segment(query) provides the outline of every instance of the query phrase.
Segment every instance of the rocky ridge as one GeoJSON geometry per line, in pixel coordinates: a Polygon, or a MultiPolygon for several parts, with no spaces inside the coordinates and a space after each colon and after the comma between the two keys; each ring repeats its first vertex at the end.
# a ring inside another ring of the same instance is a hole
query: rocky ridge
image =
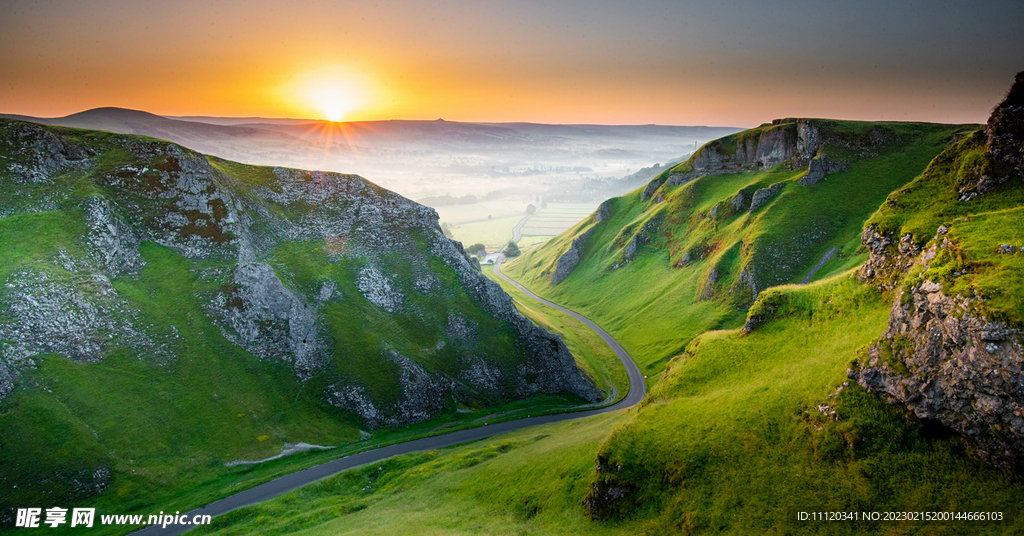
{"type": "Polygon", "coordinates": [[[329,371],[340,356],[324,311],[331,306],[359,298],[387,315],[431,320],[425,307],[432,303],[450,303],[462,293],[470,300],[457,307],[472,307],[510,329],[518,357],[498,363],[481,346],[487,339],[485,334],[448,345],[449,314],[438,320],[439,353],[457,358],[446,373],[430,369],[384,343],[379,358],[395,370],[400,397],[389,400],[376,399],[367,385],[333,375],[323,399],[360,415],[372,426],[397,425],[425,420],[442,409],[455,396],[525,397],[535,392],[571,392],[593,403],[601,398],[596,388],[582,375],[561,340],[539,328],[517,312],[510,298],[474,268],[460,246],[441,235],[436,212],[352,175],[273,168],[245,168],[256,180],[240,180],[227,171],[238,164],[213,165],[214,160],[172,144],[130,136],[106,136],[84,142],[80,134],[18,121],[0,121],[1,178],[15,194],[3,206],[5,216],[52,210],[82,210],[87,231],[77,250],[46,262],[44,273],[18,272],[9,277],[1,296],[7,315],[0,324],[4,344],[0,362],[0,398],[10,391],[33,354],[45,351],[84,361],[102,360],[111,345],[149,352],[163,343],[153,339],[109,284],[111,278],[136,275],[145,265],[138,246],[145,241],[157,243],[195,262],[198,276],[218,290],[202,297],[205,312],[228,340],[260,358],[289,362],[301,382],[329,371]],[[322,280],[313,288],[296,287],[288,266],[273,260],[282,243],[321,242],[330,262],[359,267],[349,281],[322,280]],[[62,177],[84,178],[94,184],[95,193],[76,199],[55,186],[62,177]],[[446,287],[443,274],[452,274],[459,287],[446,287]]]}
{"type": "MultiPolygon", "coordinates": [[[[1024,456],[1024,330],[986,317],[983,298],[948,294],[944,284],[926,278],[915,282],[899,291],[894,299],[887,330],[848,371],[848,377],[893,403],[903,404],[921,418],[938,421],[969,439],[980,457],[1005,468],[1021,466],[1024,456]]],[[[944,253],[956,252],[957,248],[946,236],[947,230],[943,225],[927,248],[918,254],[909,268],[926,274],[932,263],[944,253]]],[[[870,282],[880,278],[879,289],[892,288],[885,271],[866,267],[860,275],[870,282]]],[[[891,270],[904,264],[912,249],[902,240],[896,260],[887,266],[891,270]]],[[[865,232],[866,242],[879,243],[875,234],[865,232]]]]}
{"type": "Polygon", "coordinates": [[[568,250],[559,257],[557,263],[556,268],[551,277],[551,284],[557,284],[563,281],[575,268],[578,264],[584,253],[584,248],[587,241],[597,227],[595,226],[580,234],[573,239],[568,250]]]}
{"type": "MultiPolygon", "coordinates": [[[[975,284],[986,272],[1013,271],[996,259],[980,261],[967,252],[967,247],[986,243],[991,237],[968,229],[972,220],[997,218],[1020,209],[1020,193],[1024,187],[1024,93],[1024,73],[1020,73],[1003,103],[996,108],[984,130],[945,151],[919,181],[899,193],[910,196],[918,187],[937,205],[923,209],[951,218],[954,213],[962,217],[938,225],[929,241],[920,245],[912,234],[880,230],[874,225],[864,230],[861,241],[871,254],[859,272],[859,278],[883,291],[895,291],[887,330],[848,371],[848,376],[888,401],[906,406],[920,418],[937,421],[961,434],[980,457],[998,466],[1017,470],[1024,466],[1024,326],[1006,319],[1016,317],[995,312],[989,302],[996,294],[1020,296],[1021,290],[1011,277],[992,278],[985,288],[975,284]],[[962,160],[974,164],[965,175],[962,160]]],[[[1003,243],[990,246],[998,257],[1020,255],[1017,246],[1003,243]]],[[[893,196],[882,208],[898,215],[908,201],[893,196]]]]}

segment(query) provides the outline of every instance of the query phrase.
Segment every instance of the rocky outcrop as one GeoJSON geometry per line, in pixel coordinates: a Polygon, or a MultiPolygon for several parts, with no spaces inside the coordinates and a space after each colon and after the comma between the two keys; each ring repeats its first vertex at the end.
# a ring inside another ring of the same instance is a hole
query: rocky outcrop
{"type": "Polygon", "coordinates": [[[628,509],[628,503],[624,499],[637,490],[636,485],[630,482],[625,482],[618,478],[623,468],[621,464],[612,464],[607,455],[599,453],[596,462],[596,468],[597,478],[583,502],[584,509],[588,518],[597,521],[617,518],[628,509]]]}
{"type": "Polygon", "coordinates": [[[756,300],[748,311],[746,320],[742,329],[744,334],[749,334],[776,317],[777,313],[788,303],[788,294],[775,289],[770,289],[757,296],[756,300]]]}
{"type": "Polygon", "coordinates": [[[229,283],[225,284],[208,306],[212,315],[217,321],[222,333],[227,339],[244,348],[260,359],[278,359],[292,363],[300,379],[306,380],[329,363],[329,341],[317,317],[318,308],[333,298],[336,288],[335,284],[324,282],[315,303],[307,305],[282,283],[270,266],[264,263],[245,263],[237,266],[229,283]]]}
{"type": "MultiPolygon", "coordinates": [[[[920,251],[920,247],[915,244],[911,235],[905,235],[896,243],[889,237],[878,233],[872,225],[862,232],[861,243],[868,249],[869,259],[859,268],[858,275],[860,280],[873,285],[881,291],[890,290],[899,284],[899,278],[911,267],[920,251]]],[[[937,237],[946,234],[947,229],[941,225],[937,231],[937,237]]]]}
{"type": "Polygon", "coordinates": [[[614,200],[612,199],[608,199],[601,203],[595,213],[595,219],[598,223],[606,220],[612,216],[612,207],[614,200]]]}
{"type": "MultiPolygon", "coordinates": [[[[458,243],[443,237],[436,212],[353,175],[274,168],[249,168],[253,181],[228,175],[204,156],[172,144],[129,136],[78,136],[73,142],[48,128],[0,119],[0,149],[7,158],[0,163],[0,184],[31,194],[32,204],[0,203],[16,213],[56,209],[67,194],[49,186],[55,172],[82,171],[98,193],[82,201],[86,232],[78,246],[86,255],[59,254],[55,259],[36,261],[42,268],[17,272],[0,291],[6,309],[0,317],[0,398],[9,393],[22,367],[30,366],[33,355],[46,351],[82,361],[97,361],[116,348],[130,348],[142,355],[162,355],[164,344],[149,333],[109,282],[115,276],[135,277],[145,265],[138,248],[144,240],[165,246],[193,262],[192,272],[208,291],[195,297],[225,338],[258,358],[289,362],[301,382],[324,373],[324,400],[359,414],[372,426],[409,424],[434,416],[457,393],[461,399],[525,397],[535,393],[572,393],[591,403],[602,400],[599,392],[581,372],[562,341],[524,318],[499,286],[482,275],[458,243]],[[390,332],[380,332],[380,347],[359,350],[378,353],[383,370],[394,372],[400,398],[375,399],[374,387],[335,371],[345,358],[337,349],[336,329],[354,329],[332,324],[322,311],[344,301],[395,319],[398,327],[410,319],[435,332],[437,343],[400,352],[389,345],[390,332]],[[328,276],[302,274],[304,258],[281,253],[284,246],[321,252],[335,270],[328,276]],[[463,315],[470,312],[501,332],[502,356],[488,349],[497,336],[463,315]],[[417,361],[423,354],[445,362],[417,361]],[[95,156],[105,154],[102,167],[95,156]]],[[[172,325],[156,330],[176,332],[172,325]]]]}
{"type": "Polygon", "coordinates": [[[809,186],[815,184],[826,177],[827,174],[847,171],[848,167],[844,162],[834,161],[821,156],[811,159],[808,165],[807,173],[796,182],[804,186],[809,186]]]}
{"type": "Polygon", "coordinates": [[[664,185],[667,187],[679,186],[686,184],[700,176],[699,172],[689,172],[685,173],[671,173],[664,185]]]}
{"type": "Polygon", "coordinates": [[[634,260],[641,246],[649,244],[656,235],[663,219],[660,215],[652,218],[645,222],[641,229],[631,237],[622,249],[622,253],[621,260],[609,268],[609,270],[615,270],[634,260]]]}
{"type": "Polygon", "coordinates": [[[115,215],[108,201],[104,198],[94,196],[86,199],[84,205],[89,232],[86,238],[89,247],[91,260],[110,276],[138,273],[145,263],[138,251],[140,240],[132,228],[115,215]]]}
{"type": "MultiPolygon", "coordinates": [[[[986,300],[992,293],[1020,293],[1019,285],[999,276],[989,261],[979,262],[968,257],[967,251],[985,238],[968,232],[951,238],[952,231],[942,224],[928,243],[920,247],[908,233],[897,241],[872,227],[865,229],[861,241],[871,254],[859,273],[860,279],[882,290],[896,289],[887,330],[848,371],[848,376],[889,401],[906,406],[921,418],[937,421],[961,434],[982,458],[998,466],[1024,470],[1024,329],[986,300]],[[985,277],[997,285],[980,292],[973,282],[985,277]]],[[[971,168],[944,172],[941,168],[927,170],[922,179],[950,194],[945,201],[937,194],[936,206],[923,208],[935,214],[958,213],[954,226],[971,214],[973,197],[1021,175],[1020,144],[1024,137],[1024,73],[1020,73],[1005,101],[993,113],[985,130],[944,152],[941,162],[971,161],[971,168]],[[989,140],[981,152],[979,139],[989,140]]],[[[984,212],[1000,206],[1015,207],[1017,191],[1000,198],[988,193],[984,212]]],[[[1015,247],[1004,248],[1012,255],[1015,247]]],[[[899,209],[898,201],[888,205],[899,209]]]]}
{"type": "Polygon", "coordinates": [[[160,355],[164,352],[144,331],[137,314],[115,290],[105,275],[87,269],[83,261],[75,261],[65,254],[60,261],[69,267],[82,267],[81,271],[72,273],[29,269],[16,272],[7,278],[0,292],[4,308],[1,312],[5,318],[0,324],[0,400],[9,394],[22,368],[36,366],[31,357],[45,353],[59,354],[76,361],[95,363],[102,360],[118,347],[128,347],[147,355],[160,355]]]}
{"type": "Polygon", "coordinates": [[[783,182],[773,184],[766,188],[762,188],[755,191],[752,197],[749,211],[752,212],[763,206],[773,197],[782,190],[785,185],[786,184],[783,182]]]}
{"type": "Polygon", "coordinates": [[[556,269],[551,278],[552,284],[558,284],[564,280],[574,269],[578,264],[583,255],[586,242],[597,227],[591,227],[590,229],[574,238],[568,250],[560,256],[557,262],[556,269]]]}
{"type": "Polygon", "coordinates": [[[21,183],[44,183],[53,176],[74,167],[90,166],[86,159],[96,154],[92,150],[69,142],[63,137],[40,125],[24,122],[9,122],[1,127],[5,131],[2,137],[7,142],[3,148],[8,156],[5,163],[6,171],[13,173],[21,183]]]}
{"type": "Polygon", "coordinates": [[[1024,77],[1024,71],[1016,75],[1014,83],[1004,99],[995,109],[988,120],[984,132],[986,139],[986,149],[997,164],[992,170],[990,175],[983,177],[977,188],[980,193],[987,191],[1004,182],[1013,178],[1024,178],[1024,77]]]}
{"type": "Polygon", "coordinates": [[[741,271],[735,283],[731,289],[731,292],[734,296],[734,302],[738,305],[744,306],[751,303],[759,297],[759,293],[762,288],[758,281],[753,263],[748,263],[741,271]]]}
{"type": "Polygon", "coordinates": [[[699,301],[705,301],[714,297],[715,286],[719,278],[719,273],[716,267],[712,267],[709,271],[699,294],[699,301]]]}
{"type": "Polygon", "coordinates": [[[641,200],[644,201],[651,199],[654,194],[664,183],[667,179],[661,175],[660,177],[656,178],[648,183],[641,195],[641,200]]]}
{"type": "Polygon", "coordinates": [[[327,399],[328,403],[360,415],[368,428],[378,428],[386,426],[395,426],[424,421],[444,409],[447,396],[456,386],[455,382],[441,374],[431,373],[408,358],[394,352],[389,352],[387,358],[399,367],[398,385],[402,396],[399,400],[388,403],[383,403],[367,394],[367,389],[358,385],[329,385],[327,399]]]}
{"type": "Polygon", "coordinates": [[[918,417],[938,421],[969,438],[977,447],[977,455],[997,465],[1008,468],[1024,466],[1024,332],[1000,322],[992,322],[977,312],[978,299],[947,295],[940,284],[927,279],[898,295],[894,301],[887,331],[870,347],[864,360],[848,372],[848,376],[870,390],[913,410],[918,417]]]}
{"type": "Polygon", "coordinates": [[[691,161],[694,171],[703,174],[734,172],[753,169],[766,169],[788,160],[798,166],[806,165],[815,154],[823,142],[823,136],[818,126],[808,119],[784,119],[773,121],[772,125],[766,125],[746,135],[733,135],[736,142],[735,151],[730,154],[722,140],[713,141],[701,148],[691,161]]]}
{"type": "Polygon", "coordinates": [[[745,210],[749,210],[751,200],[751,196],[748,196],[744,191],[740,191],[734,196],[730,202],[730,205],[733,211],[737,213],[745,210]]]}

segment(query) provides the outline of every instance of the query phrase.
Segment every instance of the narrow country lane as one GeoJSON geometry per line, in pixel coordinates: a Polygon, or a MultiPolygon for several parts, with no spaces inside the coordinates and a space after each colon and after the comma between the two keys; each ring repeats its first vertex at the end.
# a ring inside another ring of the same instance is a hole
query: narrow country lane
{"type": "MultiPolygon", "coordinates": [[[[504,259],[502,255],[494,266],[494,273],[510,283],[530,298],[572,315],[597,333],[617,355],[626,369],[629,381],[629,391],[623,399],[612,405],[596,409],[513,420],[395,444],[366,451],[311,467],[276,479],[230,496],[184,514],[183,519],[191,520],[196,516],[209,515],[215,517],[245,506],[253,505],[328,477],[342,471],[396,456],[419,451],[439,449],[463,443],[487,438],[528,427],[588,417],[631,407],[640,402],[646,394],[646,386],[644,378],[636,364],[618,342],[588,318],[554,303],[540,298],[518,283],[501,273],[500,266],[504,259]]],[[[139,536],[164,536],[180,534],[190,529],[191,525],[170,525],[163,527],[154,525],[132,533],[139,536]]],[[[517,232],[529,216],[517,226],[517,232]]]]}

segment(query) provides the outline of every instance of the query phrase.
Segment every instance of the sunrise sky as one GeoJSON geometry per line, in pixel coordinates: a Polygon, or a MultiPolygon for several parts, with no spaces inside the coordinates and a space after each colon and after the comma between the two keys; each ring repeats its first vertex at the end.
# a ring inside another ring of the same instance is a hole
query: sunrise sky
{"type": "Polygon", "coordinates": [[[3,0],[0,11],[0,112],[53,117],[102,106],[120,106],[166,115],[299,117],[353,120],[428,119],[562,123],[714,125],[750,126],[785,116],[982,123],[1024,64],[1024,1],[878,1],[782,0],[773,2],[703,1],[490,1],[243,1],[3,0]]]}

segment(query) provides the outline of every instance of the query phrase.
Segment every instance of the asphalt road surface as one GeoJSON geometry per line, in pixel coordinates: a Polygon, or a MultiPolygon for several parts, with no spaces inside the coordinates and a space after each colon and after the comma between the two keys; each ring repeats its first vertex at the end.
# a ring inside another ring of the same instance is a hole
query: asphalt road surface
{"type": "Polygon", "coordinates": [[[512,241],[517,243],[521,238],[521,229],[527,222],[530,219],[537,213],[536,212],[527,215],[521,219],[519,223],[514,227],[513,232],[513,236],[512,241]]]}
{"type": "MultiPolygon", "coordinates": [[[[400,443],[363,452],[331,461],[290,474],[227,497],[183,514],[182,518],[189,522],[196,516],[209,515],[215,517],[233,510],[261,502],[333,475],[339,472],[392,457],[419,451],[433,450],[482,439],[532,426],[582,418],[628,408],[640,402],[646,394],[645,379],[632,359],[616,340],[586,317],[539,297],[501,273],[500,264],[505,259],[501,258],[494,266],[494,273],[533,299],[572,315],[597,333],[612,349],[626,368],[630,386],[627,395],[615,404],[597,409],[513,420],[400,443]]],[[[169,525],[165,527],[153,525],[132,533],[141,536],[163,536],[181,534],[190,529],[193,525],[169,525]]],[[[528,217],[517,226],[518,230],[528,217]]]]}

